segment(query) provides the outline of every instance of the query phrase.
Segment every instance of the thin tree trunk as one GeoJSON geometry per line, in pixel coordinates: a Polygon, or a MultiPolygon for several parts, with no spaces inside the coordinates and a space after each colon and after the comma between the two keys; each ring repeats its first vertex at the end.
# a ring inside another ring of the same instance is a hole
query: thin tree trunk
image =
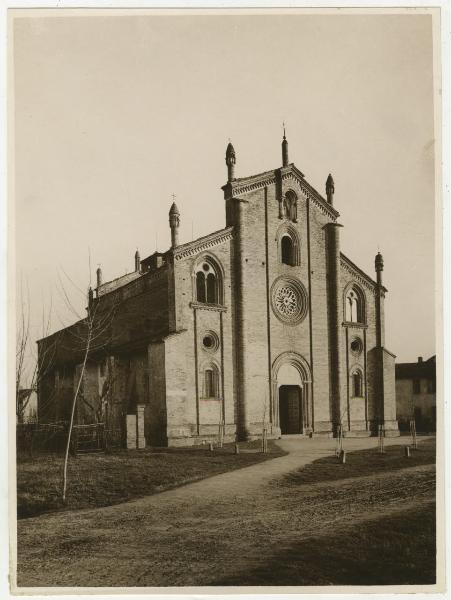
{"type": "Polygon", "coordinates": [[[89,329],[86,348],[84,356],[84,360],[82,366],[76,391],[74,396],[71,413],[71,417],[69,427],[65,456],[63,474],[63,485],[62,498],[64,504],[66,500],[67,476],[67,472],[68,458],[70,446],[76,403],[81,384],[83,377],[86,365],[91,342],[92,332],[91,326],[89,329]]]}

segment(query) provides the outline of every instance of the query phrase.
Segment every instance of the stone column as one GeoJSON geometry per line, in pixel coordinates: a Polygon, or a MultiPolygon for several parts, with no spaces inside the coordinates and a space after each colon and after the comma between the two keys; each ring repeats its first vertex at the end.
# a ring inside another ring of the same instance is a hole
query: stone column
{"type": "Polygon", "coordinates": [[[326,241],[327,271],[327,282],[328,312],[329,320],[328,324],[329,332],[330,371],[329,375],[330,381],[330,398],[331,416],[335,430],[340,423],[343,411],[341,395],[342,366],[341,355],[342,304],[340,284],[340,241],[339,232],[341,225],[337,223],[332,222],[325,225],[326,241]]]}
{"type": "Polygon", "coordinates": [[[235,261],[236,291],[235,295],[236,309],[236,318],[235,322],[237,346],[236,345],[238,376],[238,437],[243,440],[248,439],[249,433],[246,399],[246,386],[247,364],[249,352],[245,326],[246,322],[245,311],[245,285],[244,228],[244,216],[245,202],[239,199],[235,199],[237,211],[236,233],[234,238],[235,248],[235,261]]]}

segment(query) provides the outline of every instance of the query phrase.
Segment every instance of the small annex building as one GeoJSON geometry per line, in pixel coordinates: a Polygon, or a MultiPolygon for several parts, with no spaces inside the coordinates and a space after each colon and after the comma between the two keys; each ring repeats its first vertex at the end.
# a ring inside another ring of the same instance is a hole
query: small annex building
{"type": "Polygon", "coordinates": [[[397,419],[401,430],[408,430],[410,421],[414,419],[417,431],[424,432],[432,432],[436,430],[436,356],[434,355],[425,360],[419,356],[417,362],[407,363],[399,363],[395,365],[397,419]]]}
{"type": "MultiPolygon", "coordinates": [[[[136,252],[134,271],[105,283],[99,268],[96,288],[89,293],[88,315],[92,320],[91,346],[74,417],[77,423],[104,422],[109,429],[119,431],[125,446],[138,448],[147,445],[189,445],[213,438],[222,426],[226,440],[247,439],[260,435],[264,426],[270,438],[286,434],[333,436],[341,426],[345,436],[374,435],[382,424],[387,435],[398,435],[395,393],[395,356],[385,347],[383,261],[380,252],[375,257],[375,279],[340,252],[340,216],[334,204],[334,180],[327,176],[325,197],[315,190],[288,157],[288,143],[284,134],[281,167],[240,179],[235,176],[236,154],[231,142],[226,149],[227,182],[223,186],[226,227],[194,241],[180,244],[178,235],[181,216],[175,202],[168,211],[172,246],[165,252],[156,252],[142,260],[136,252]]],[[[40,359],[39,418],[41,422],[68,420],[89,330],[85,319],[38,342],[40,359]]]]}

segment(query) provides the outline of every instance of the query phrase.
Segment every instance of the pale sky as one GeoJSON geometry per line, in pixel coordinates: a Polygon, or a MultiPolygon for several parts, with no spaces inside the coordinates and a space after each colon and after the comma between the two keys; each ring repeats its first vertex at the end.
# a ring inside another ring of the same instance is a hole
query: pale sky
{"type": "Polygon", "coordinates": [[[290,158],[321,194],[329,171],[335,179],[335,206],[340,213],[342,252],[374,278],[374,257],[379,248],[385,260],[384,283],[389,291],[386,297],[386,346],[402,362],[434,355],[434,144],[431,15],[272,15],[262,16],[148,16],[21,18],[15,21],[15,178],[17,274],[30,288],[34,337],[39,337],[40,315],[53,296],[53,331],[74,321],[57,290],[59,272],[80,311],[86,304],[65,277],[62,268],[82,289],[89,285],[88,247],[91,255],[93,283],[99,262],[106,281],[132,270],[136,247],[143,258],[155,251],[169,248],[168,212],[174,192],[181,215],[181,243],[218,229],[226,224],[222,187],[226,180],[225,149],[230,137],[237,153],[236,176],[246,176],[281,166],[282,121],[286,121],[290,158]]]}

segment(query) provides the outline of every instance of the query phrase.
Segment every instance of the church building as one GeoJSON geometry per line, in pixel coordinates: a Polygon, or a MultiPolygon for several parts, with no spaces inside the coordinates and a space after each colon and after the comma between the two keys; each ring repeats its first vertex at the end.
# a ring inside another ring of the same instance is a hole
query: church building
{"type": "Polygon", "coordinates": [[[226,441],[253,439],[266,429],[268,437],[276,438],[285,434],[334,436],[341,429],[345,436],[374,436],[382,424],[386,435],[398,435],[395,393],[395,356],[385,348],[383,258],[379,252],[375,258],[375,278],[368,275],[340,251],[340,216],[334,204],[334,182],[331,174],[327,177],[324,197],[309,184],[302,173],[288,158],[288,142],[283,134],[281,167],[247,177],[235,177],[236,153],[230,142],[226,151],[227,182],[223,186],[225,209],[225,228],[187,243],[179,243],[180,212],[174,202],[168,212],[172,246],[165,252],[156,252],[142,260],[136,252],[134,271],[104,283],[100,268],[97,273],[97,287],[89,293],[87,318],[38,342],[40,376],[38,409],[40,422],[69,420],[73,398],[82,374],[75,412],[76,424],[103,422],[108,429],[119,431],[124,445],[128,447],[193,445],[216,438],[220,429],[226,441]],[[90,347],[84,369],[83,364],[88,339],[90,347]]]}

